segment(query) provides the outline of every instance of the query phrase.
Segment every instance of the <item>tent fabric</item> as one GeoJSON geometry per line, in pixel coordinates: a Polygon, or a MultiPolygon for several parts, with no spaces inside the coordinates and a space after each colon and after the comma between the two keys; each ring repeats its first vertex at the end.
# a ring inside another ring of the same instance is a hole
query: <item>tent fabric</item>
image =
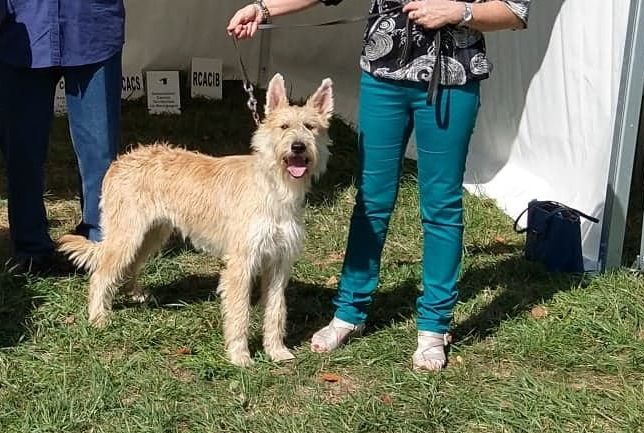
{"type": "MultiPolygon", "coordinates": [[[[482,105],[467,164],[466,186],[470,191],[493,198],[511,217],[516,217],[531,199],[556,200],[600,218],[603,212],[628,13],[630,1],[626,0],[549,0],[533,2],[528,30],[496,32],[487,35],[488,54],[494,66],[491,78],[485,81],[482,88],[482,105]]],[[[225,32],[227,20],[245,1],[184,0],[180,4],[170,0],[127,0],[127,37],[123,67],[127,71],[168,68],[188,70],[191,57],[216,57],[224,60],[224,78],[239,78],[234,49],[225,32]]],[[[335,82],[336,112],[352,123],[356,118],[360,52],[364,28],[362,23],[329,28],[281,29],[262,36],[268,49],[267,77],[277,71],[284,75],[292,97],[301,98],[311,93],[324,77],[331,77],[335,82]]],[[[345,1],[338,7],[317,7],[294,16],[276,18],[282,23],[316,22],[339,17],[351,17],[366,13],[369,1],[345,1]]],[[[582,222],[584,253],[589,270],[597,265],[601,225],[582,222]]],[[[250,70],[260,71],[260,38],[241,43],[245,60],[250,70]]],[[[414,156],[413,139],[408,154],[414,156]]]]}
{"type": "MultiPolygon", "coordinates": [[[[249,2],[246,1],[183,0],[179,2],[175,0],[124,0],[126,11],[126,43],[124,49],[123,71],[128,73],[149,70],[176,70],[189,71],[192,57],[212,57],[222,59],[224,64],[224,79],[240,79],[241,75],[233,43],[227,35],[226,28],[229,19],[239,7],[249,2]]],[[[240,43],[246,67],[251,71],[257,71],[251,79],[256,78],[259,67],[260,39],[240,43]]]]}

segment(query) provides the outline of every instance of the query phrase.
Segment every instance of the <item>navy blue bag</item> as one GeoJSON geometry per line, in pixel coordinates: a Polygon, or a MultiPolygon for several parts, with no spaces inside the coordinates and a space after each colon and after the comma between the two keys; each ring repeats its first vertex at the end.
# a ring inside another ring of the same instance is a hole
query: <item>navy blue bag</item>
{"type": "Polygon", "coordinates": [[[527,260],[541,262],[550,272],[562,272],[579,273],[584,272],[581,238],[580,217],[586,218],[594,223],[599,223],[598,219],[557,202],[532,200],[525,209],[514,222],[514,230],[518,233],[526,233],[526,240],[524,253],[527,260]],[[518,229],[519,219],[527,212],[527,226],[523,229],[518,229]]]}

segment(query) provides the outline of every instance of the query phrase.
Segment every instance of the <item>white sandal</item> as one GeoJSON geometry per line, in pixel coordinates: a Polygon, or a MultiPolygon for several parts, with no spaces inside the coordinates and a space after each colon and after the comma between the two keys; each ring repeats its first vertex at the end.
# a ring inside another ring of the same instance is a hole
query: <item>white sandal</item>
{"type": "Polygon", "coordinates": [[[447,360],[445,348],[449,345],[449,334],[444,334],[425,331],[418,331],[418,346],[412,357],[413,369],[417,371],[437,371],[441,370],[445,367],[447,360]]]}
{"type": "Polygon", "coordinates": [[[328,325],[318,331],[312,336],[311,343],[311,351],[313,352],[320,353],[331,352],[354,336],[361,335],[364,330],[365,326],[364,324],[355,325],[334,317],[328,325]]]}

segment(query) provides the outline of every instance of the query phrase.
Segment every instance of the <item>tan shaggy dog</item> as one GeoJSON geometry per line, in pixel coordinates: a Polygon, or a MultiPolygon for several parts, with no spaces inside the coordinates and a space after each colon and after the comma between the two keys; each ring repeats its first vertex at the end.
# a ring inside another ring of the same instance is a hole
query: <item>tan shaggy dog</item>
{"type": "Polygon", "coordinates": [[[332,81],[327,78],[303,106],[289,105],[283,79],[278,73],[269,84],[265,109],[266,117],[252,137],[252,154],[217,158],[160,144],[140,147],[118,158],[110,167],[103,182],[101,202],[101,224],[103,241],[95,243],[77,235],[64,235],[59,241],[59,247],[77,266],[86,268],[91,274],[89,285],[89,321],[97,327],[107,323],[114,297],[121,285],[138,295],[145,294],[134,282],[145,261],[159,250],[176,229],[196,247],[223,258],[227,264],[220,276],[218,291],[222,298],[224,336],[228,356],[235,365],[246,366],[252,363],[247,342],[248,336],[251,287],[259,276],[264,310],[263,347],[272,360],[292,359],[293,355],[284,345],[286,313],[285,290],[292,265],[299,255],[304,238],[303,211],[305,196],[313,180],[325,171],[329,155],[326,134],[333,109],[332,81]]]}

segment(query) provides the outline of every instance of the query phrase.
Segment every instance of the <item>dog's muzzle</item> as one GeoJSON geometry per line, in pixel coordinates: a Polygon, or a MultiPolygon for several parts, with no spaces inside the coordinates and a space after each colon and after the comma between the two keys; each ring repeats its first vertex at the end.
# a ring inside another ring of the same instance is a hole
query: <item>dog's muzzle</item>
{"type": "Polygon", "coordinates": [[[306,155],[306,145],[301,142],[295,142],[291,144],[291,149],[288,155],[284,158],[284,162],[286,165],[286,169],[293,178],[301,178],[307,173],[308,169],[309,159],[306,155]]]}

